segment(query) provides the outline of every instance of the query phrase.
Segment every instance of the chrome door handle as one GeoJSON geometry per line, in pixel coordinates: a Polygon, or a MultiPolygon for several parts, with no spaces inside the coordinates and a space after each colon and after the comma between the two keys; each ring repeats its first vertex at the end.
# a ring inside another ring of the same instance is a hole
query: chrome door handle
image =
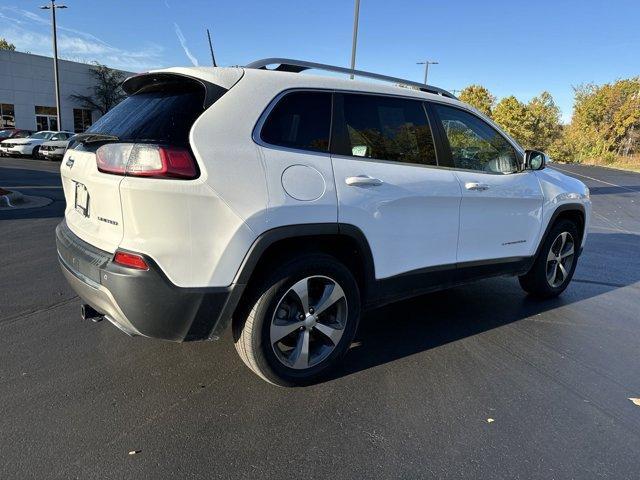
{"type": "Polygon", "coordinates": [[[352,176],[345,179],[346,184],[350,186],[380,186],[383,182],[382,180],[365,175],[360,175],[358,176],[352,176]]]}
{"type": "Polygon", "coordinates": [[[467,190],[484,191],[489,189],[489,185],[476,182],[465,182],[465,187],[467,190]]]}

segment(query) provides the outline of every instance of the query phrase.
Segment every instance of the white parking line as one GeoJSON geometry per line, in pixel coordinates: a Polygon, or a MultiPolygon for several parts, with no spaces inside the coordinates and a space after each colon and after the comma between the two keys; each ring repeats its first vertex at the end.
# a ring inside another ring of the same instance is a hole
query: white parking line
{"type": "Polygon", "coordinates": [[[575,175],[592,180],[605,184],[619,188],[636,193],[637,193],[637,190],[635,190],[616,184],[612,183],[599,179],[582,174],[576,173],[572,171],[559,168],[555,165],[551,168],[554,168],[563,172],[571,175],[575,175]]]}

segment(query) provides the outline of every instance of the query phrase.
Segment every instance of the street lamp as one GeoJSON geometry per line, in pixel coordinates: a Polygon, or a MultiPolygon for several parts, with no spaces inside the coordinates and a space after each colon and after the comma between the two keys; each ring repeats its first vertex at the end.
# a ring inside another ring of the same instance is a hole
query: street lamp
{"type": "Polygon", "coordinates": [[[60,92],[59,83],[58,62],[57,43],[56,20],[56,9],[60,8],[61,9],[68,8],[64,5],[56,5],[54,0],[50,0],[50,4],[39,7],[45,10],[51,10],[52,14],[53,47],[54,57],[54,72],[55,94],[56,108],[57,126],[58,130],[62,130],[61,119],[60,92]]]}
{"type": "MultiPolygon", "coordinates": [[[[355,0],[354,22],[353,31],[352,45],[351,60],[351,70],[353,71],[355,68],[355,60],[356,54],[357,38],[359,18],[359,12],[360,0],[355,0]]],[[[354,74],[350,74],[350,79],[354,79],[354,74]]]]}
{"type": "Polygon", "coordinates": [[[416,64],[421,65],[425,65],[425,69],[424,84],[427,85],[428,71],[429,65],[435,65],[440,63],[436,61],[432,61],[426,60],[422,62],[416,62],[416,64]]]}

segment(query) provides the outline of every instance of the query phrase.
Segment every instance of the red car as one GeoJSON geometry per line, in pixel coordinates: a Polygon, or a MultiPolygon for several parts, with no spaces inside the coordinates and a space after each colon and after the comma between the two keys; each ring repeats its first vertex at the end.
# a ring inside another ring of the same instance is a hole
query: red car
{"type": "Polygon", "coordinates": [[[0,130],[0,141],[11,138],[22,138],[27,137],[34,133],[33,131],[29,130],[20,129],[12,128],[5,128],[0,130]]]}

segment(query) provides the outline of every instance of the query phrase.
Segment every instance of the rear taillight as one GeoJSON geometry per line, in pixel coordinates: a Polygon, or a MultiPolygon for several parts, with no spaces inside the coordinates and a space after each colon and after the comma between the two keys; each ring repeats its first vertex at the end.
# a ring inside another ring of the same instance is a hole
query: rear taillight
{"type": "Polygon", "coordinates": [[[185,148],[173,147],[149,144],[114,143],[101,146],[96,153],[96,159],[98,170],[105,173],[143,177],[192,179],[197,177],[197,171],[196,164],[189,150],[185,148]]]}
{"type": "Polygon", "coordinates": [[[121,265],[131,268],[142,270],[149,270],[148,265],[142,256],[136,254],[120,251],[116,251],[114,258],[114,262],[121,265]]]}

